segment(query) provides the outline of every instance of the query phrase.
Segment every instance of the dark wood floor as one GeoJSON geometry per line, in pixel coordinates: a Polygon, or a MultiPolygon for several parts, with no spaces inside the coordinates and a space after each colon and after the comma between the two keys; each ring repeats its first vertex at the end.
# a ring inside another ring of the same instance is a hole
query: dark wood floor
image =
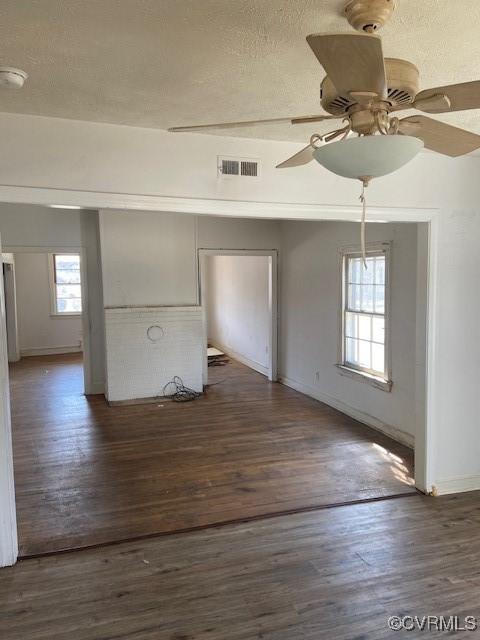
{"type": "MultiPolygon", "coordinates": [[[[439,637],[451,634],[420,632],[391,632],[386,621],[392,615],[480,616],[480,493],[445,498],[428,498],[418,495],[405,499],[354,505],[183,534],[24,561],[12,568],[0,570],[0,623],[2,640],[230,640],[368,640],[439,637]]],[[[477,638],[479,633],[458,632],[454,638],[477,638]]]]}
{"type": "Polygon", "coordinates": [[[11,368],[12,415],[18,522],[21,555],[27,555],[108,542],[161,532],[169,532],[279,512],[412,492],[412,452],[340,413],[282,385],[269,383],[264,377],[236,363],[210,370],[212,385],[204,397],[186,405],[164,401],[149,405],[109,407],[101,396],[87,398],[82,395],[82,370],[78,356],[26,358],[11,368]]]}

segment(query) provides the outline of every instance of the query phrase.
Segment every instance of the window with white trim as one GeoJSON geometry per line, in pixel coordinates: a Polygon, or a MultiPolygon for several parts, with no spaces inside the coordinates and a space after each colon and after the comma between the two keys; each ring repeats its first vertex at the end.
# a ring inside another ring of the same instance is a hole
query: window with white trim
{"type": "Polygon", "coordinates": [[[81,314],[82,310],[81,275],[79,254],[50,254],[51,265],[52,311],[53,315],[76,315],[81,314]]]}
{"type": "Polygon", "coordinates": [[[344,284],[343,288],[342,349],[342,366],[387,381],[389,377],[388,364],[388,288],[389,252],[387,247],[381,249],[367,252],[365,266],[360,252],[344,253],[343,262],[343,270],[344,284]]]}

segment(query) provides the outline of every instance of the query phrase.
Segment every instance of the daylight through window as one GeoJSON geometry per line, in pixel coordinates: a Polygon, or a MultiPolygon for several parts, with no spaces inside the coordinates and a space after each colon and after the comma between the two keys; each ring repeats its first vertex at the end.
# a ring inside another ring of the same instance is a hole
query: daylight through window
{"type": "Polygon", "coordinates": [[[357,254],[346,255],[344,267],[345,282],[344,293],[344,314],[343,323],[344,331],[343,358],[345,366],[353,368],[387,379],[386,344],[386,252],[377,252],[367,254],[367,268],[365,269],[361,256],[357,254]]]}
{"type": "Polygon", "coordinates": [[[77,254],[52,254],[53,265],[54,311],[57,314],[80,314],[82,310],[81,287],[80,256],[77,254]]]}

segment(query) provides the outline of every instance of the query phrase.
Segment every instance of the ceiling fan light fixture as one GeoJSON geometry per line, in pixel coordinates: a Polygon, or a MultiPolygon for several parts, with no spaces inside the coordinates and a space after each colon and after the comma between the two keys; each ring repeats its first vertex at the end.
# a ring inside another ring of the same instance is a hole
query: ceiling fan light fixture
{"type": "Polygon", "coordinates": [[[394,172],[412,160],[421,150],[424,146],[424,142],[416,137],[400,135],[373,135],[347,139],[339,142],[335,142],[316,148],[313,154],[315,160],[329,171],[346,178],[363,180],[384,176],[394,172]]]}

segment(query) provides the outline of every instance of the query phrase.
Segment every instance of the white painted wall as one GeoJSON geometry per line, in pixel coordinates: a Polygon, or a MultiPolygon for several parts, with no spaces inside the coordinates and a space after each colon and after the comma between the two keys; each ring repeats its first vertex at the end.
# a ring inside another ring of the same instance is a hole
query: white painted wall
{"type": "MultiPolygon", "coordinates": [[[[480,322],[480,298],[478,294],[480,277],[480,195],[468,206],[459,204],[444,212],[440,219],[439,238],[437,301],[437,328],[434,382],[438,395],[434,416],[438,429],[433,433],[434,445],[433,466],[436,486],[440,493],[480,489],[480,436],[479,432],[480,400],[480,322]]],[[[465,187],[470,198],[474,197],[475,191],[471,188],[479,184],[477,170],[465,187]]],[[[476,158],[472,167],[480,168],[476,158]]]]}
{"type": "Polygon", "coordinates": [[[128,212],[108,211],[100,211],[100,223],[103,283],[105,308],[126,306],[139,307],[154,305],[181,305],[195,304],[197,298],[196,279],[196,229],[194,216],[163,213],[140,212],[133,214],[128,212]]]}
{"type": "Polygon", "coordinates": [[[90,387],[87,391],[93,394],[100,394],[104,392],[105,384],[105,328],[103,308],[103,293],[100,248],[99,216],[98,212],[87,211],[89,212],[81,212],[80,219],[81,242],[80,246],[84,249],[84,260],[87,290],[87,307],[83,315],[88,323],[90,337],[89,354],[84,353],[84,367],[87,380],[90,380],[90,387]]]}
{"type": "Polygon", "coordinates": [[[15,267],[18,327],[20,352],[22,356],[40,355],[48,352],[57,353],[66,353],[72,351],[81,351],[82,337],[82,317],[71,316],[67,317],[55,316],[51,314],[51,299],[49,277],[49,253],[17,253],[15,257],[15,267]]]}
{"type": "Polygon", "coordinates": [[[34,187],[81,190],[85,192],[85,205],[88,205],[88,193],[97,191],[126,194],[158,195],[224,199],[227,216],[229,203],[239,199],[279,202],[317,202],[323,187],[315,178],[319,176],[312,167],[306,169],[305,178],[300,178],[297,172],[277,172],[274,167],[280,159],[286,158],[297,150],[299,145],[290,143],[188,134],[173,134],[161,130],[85,122],[53,118],[1,113],[0,118],[0,136],[9,152],[8,157],[0,158],[1,184],[34,187]],[[237,155],[242,157],[257,158],[262,162],[262,180],[240,181],[219,178],[217,174],[217,156],[237,155]]]}
{"type": "Polygon", "coordinates": [[[202,372],[204,348],[204,337],[201,307],[191,305],[184,307],[171,306],[161,307],[136,307],[107,309],[105,314],[107,358],[107,399],[113,402],[155,397],[171,394],[174,386],[169,384],[175,375],[180,377],[186,386],[198,392],[203,390],[202,372]]]}
{"type": "Polygon", "coordinates": [[[269,258],[264,256],[205,256],[205,278],[206,294],[205,299],[208,341],[248,366],[266,375],[268,371],[268,352],[270,317],[269,304],[269,258]]]}
{"type": "Polygon", "coordinates": [[[415,392],[417,276],[417,224],[372,224],[367,226],[367,242],[391,242],[391,316],[390,321],[392,378],[394,383],[390,393],[374,387],[360,380],[344,376],[336,366],[338,360],[339,310],[341,306],[341,287],[340,248],[359,244],[359,224],[337,222],[282,222],[281,313],[280,371],[289,384],[354,416],[408,442],[412,442],[415,434],[415,392]]]}

